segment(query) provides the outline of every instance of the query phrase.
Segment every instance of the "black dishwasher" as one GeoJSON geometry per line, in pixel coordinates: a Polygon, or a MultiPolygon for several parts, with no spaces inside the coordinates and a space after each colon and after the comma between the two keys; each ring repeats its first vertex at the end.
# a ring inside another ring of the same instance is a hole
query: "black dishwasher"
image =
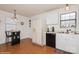
{"type": "Polygon", "coordinates": [[[46,45],[54,48],[56,47],[56,34],[52,33],[46,33],[46,45]]]}

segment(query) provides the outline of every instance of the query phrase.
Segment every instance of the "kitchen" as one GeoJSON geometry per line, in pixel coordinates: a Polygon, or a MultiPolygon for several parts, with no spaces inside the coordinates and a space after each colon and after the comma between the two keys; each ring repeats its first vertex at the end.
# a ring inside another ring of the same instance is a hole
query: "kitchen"
{"type": "Polygon", "coordinates": [[[6,1],[2,0],[0,2],[1,3],[0,6],[0,55],[1,55],[0,57],[4,59],[8,58],[9,59],[20,58],[20,59],[24,58],[35,59],[41,59],[43,58],[48,59],[52,58],[53,59],[68,59],[78,59],[79,49],[79,1],[73,0],[27,0],[29,1],[25,0],[10,0],[6,1]],[[7,32],[8,34],[9,36],[7,36],[7,32]],[[8,42],[7,40],[8,38],[8,42]]]}
{"type": "MultiPolygon", "coordinates": [[[[12,28],[16,30],[20,30],[20,38],[22,39],[19,41],[23,43],[21,44],[22,43],[18,44],[19,45],[23,45],[24,47],[24,44],[26,49],[27,48],[25,53],[27,53],[27,50],[31,51],[29,50],[29,46],[27,45],[31,45],[35,46],[34,44],[38,45],[36,46],[37,48],[41,50],[41,52],[41,53],[53,53],[51,52],[52,50],[54,54],[55,53],[57,53],[53,50],[59,50],[64,51],[70,53],[77,53],[75,54],[79,53],[79,43],[78,45],[79,39],[78,41],[79,37],[79,19],[78,21],[79,17],[78,18],[79,14],[79,5],[77,4],[55,4],[47,5],[49,4],[43,5],[28,5],[27,4],[23,5],[0,5],[0,9],[4,9],[7,10],[7,9],[12,12],[14,10],[10,10],[9,8],[13,8],[15,7],[17,8],[18,12],[17,10],[18,13],[20,11],[19,8],[20,7],[18,6],[23,6],[21,7],[20,8],[22,8],[21,12],[23,10],[25,9],[23,9],[25,6],[25,8],[29,10],[27,11],[26,10],[23,12],[27,12],[25,13],[24,14],[24,15],[28,15],[29,16],[29,17],[18,15],[15,16],[17,17],[14,17],[14,13],[10,13],[6,11],[2,10],[4,11],[1,10],[0,12],[1,24],[0,22],[1,26],[0,31],[1,32],[0,37],[1,35],[0,40],[0,44],[5,44],[6,37],[5,34],[5,30],[7,31],[8,29],[12,29],[12,28]],[[47,9],[48,10],[48,8],[50,8],[51,10],[47,11],[44,12],[44,11],[41,13],[41,12],[37,14],[34,11],[34,15],[32,15],[33,10],[31,10],[31,6],[32,8],[36,8],[35,11],[37,10],[38,13],[40,9],[41,10],[45,10],[47,9]],[[13,25],[12,22],[13,18],[12,17],[17,18],[16,22],[15,20],[16,23],[13,22],[13,25]],[[23,42],[22,41],[26,42],[25,43],[25,45],[23,42]],[[46,7],[48,6],[52,6],[51,7],[46,7]],[[52,9],[51,8],[53,5],[53,9],[52,9]],[[40,49],[40,45],[42,48],[40,49]],[[39,6],[40,8],[38,11],[39,6]],[[50,50],[49,51],[49,52],[46,51],[50,50]],[[67,6],[67,11],[66,9],[67,6]],[[47,49],[45,50],[42,49],[47,49]],[[69,10],[68,8],[69,6],[69,10]],[[5,7],[2,7],[3,6],[5,7]],[[5,8],[6,7],[8,8],[5,8]],[[29,9],[28,8],[29,6],[29,9]],[[27,42],[29,43],[26,43],[27,42]],[[28,12],[28,14],[27,13],[28,12]]],[[[35,52],[35,47],[30,46],[30,48],[32,48],[34,54],[35,53],[40,53],[40,52],[40,51],[37,51],[35,52]]],[[[16,47],[18,45],[13,45],[16,47]]],[[[32,53],[32,51],[30,52],[28,53],[32,53]]],[[[17,52],[16,52],[14,53],[19,53],[17,52]]],[[[17,51],[19,48],[18,46],[18,48],[17,51]]],[[[14,47],[13,49],[15,50],[14,47]]],[[[24,52],[23,48],[22,49],[24,52]]]]}
{"type": "Polygon", "coordinates": [[[79,20],[78,14],[79,16],[79,5],[69,5],[70,9],[69,10],[65,10],[65,7],[59,8],[60,9],[55,9],[55,10],[43,13],[40,14],[35,16],[31,17],[32,20],[34,20],[32,24],[33,33],[35,33],[35,35],[33,35],[33,37],[32,42],[42,46],[46,45],[51,46],[51,44],[49,44],[51,42],[54,48],[56,48],[67,52],[74,53],[79,53],[79,47],[78,49],[79,45],[78,42],[79,42],[78,38],[79,40],[79,22],[78,18],[79,20]],[[37,26],[35,26],[36,24],[35,25],[34,21],[39,23],[38,24],[37,26]],[[37,37],[37,40],[33,39],[37,37]],[[46,38],[50,39],[50,40],[46,40],[48,39],[46,38]],[[49,42],[47,45],[47,41],[49,42]],[[48,38],[47,36],[48,34],[48,38]]]}

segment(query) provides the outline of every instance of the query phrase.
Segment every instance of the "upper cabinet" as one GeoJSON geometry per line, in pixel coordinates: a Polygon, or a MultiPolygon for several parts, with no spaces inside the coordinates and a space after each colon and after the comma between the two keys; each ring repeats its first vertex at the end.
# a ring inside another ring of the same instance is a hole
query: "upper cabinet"
{"type": "Polygon", "coordinates": [[[46,21],[47,26],[48,25],[57,24],[58,22],[58,12],[54,11],[50,13],[48,13],[48,14],[46,18],[47,18],[46,21]]]}

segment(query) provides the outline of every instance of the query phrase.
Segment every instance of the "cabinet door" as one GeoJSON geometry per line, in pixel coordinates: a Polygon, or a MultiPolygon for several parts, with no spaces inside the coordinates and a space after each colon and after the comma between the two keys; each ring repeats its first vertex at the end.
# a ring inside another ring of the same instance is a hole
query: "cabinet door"
{"type": "Polygon", "coordinates": [[[74,39],[75,43],[75,53],[78,53],[79,55],[79,35],[75,35],[74,39]]]}
{"type": "Polygon", "coordinates": [[[64,47],[64,51],[71,52],[71,53],[75,53],[76,51],[76,39],[74,37],[76,36],[68,34],[68,35],[64,37],[66,37],[64,45],[66,45],[64,47]]]}
{"type": "Polygon", "coordinates": [[[56,46],[55,41],[55,34],[47,33],[46,36],[46,45],[49,46],[54,47],[55,49],[55,44],[56,46]]]}
{"type": "Polygon", "coordinates": [[[64,47],[64,39],[62,35],[63,34],[56,34],[56,48],[58,49],[62,49],[63,51],[64,47]]]}
{"type": "Polygon", "coordinates": [[[68,49],[70,42],[69,44],[69,39],[68,34],[58,34],[56,37],[56,46],[57,48],[68,52],[69,48],[68,49]]]}

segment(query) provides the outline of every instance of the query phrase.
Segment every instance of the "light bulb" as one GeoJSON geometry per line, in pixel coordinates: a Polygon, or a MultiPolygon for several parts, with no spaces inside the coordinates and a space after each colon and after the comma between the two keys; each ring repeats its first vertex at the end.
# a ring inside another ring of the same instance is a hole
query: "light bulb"
{"type": "Polygon", "coordinates": [[[14,21],[17,22],[17,19],[15,17],[14,21]]]}
{"type": "Polygon", "coordinates": [[[68,4],[66,4],[65,10],[68,10],[66,11],[70,10],[70,8],[68,4]]]}

